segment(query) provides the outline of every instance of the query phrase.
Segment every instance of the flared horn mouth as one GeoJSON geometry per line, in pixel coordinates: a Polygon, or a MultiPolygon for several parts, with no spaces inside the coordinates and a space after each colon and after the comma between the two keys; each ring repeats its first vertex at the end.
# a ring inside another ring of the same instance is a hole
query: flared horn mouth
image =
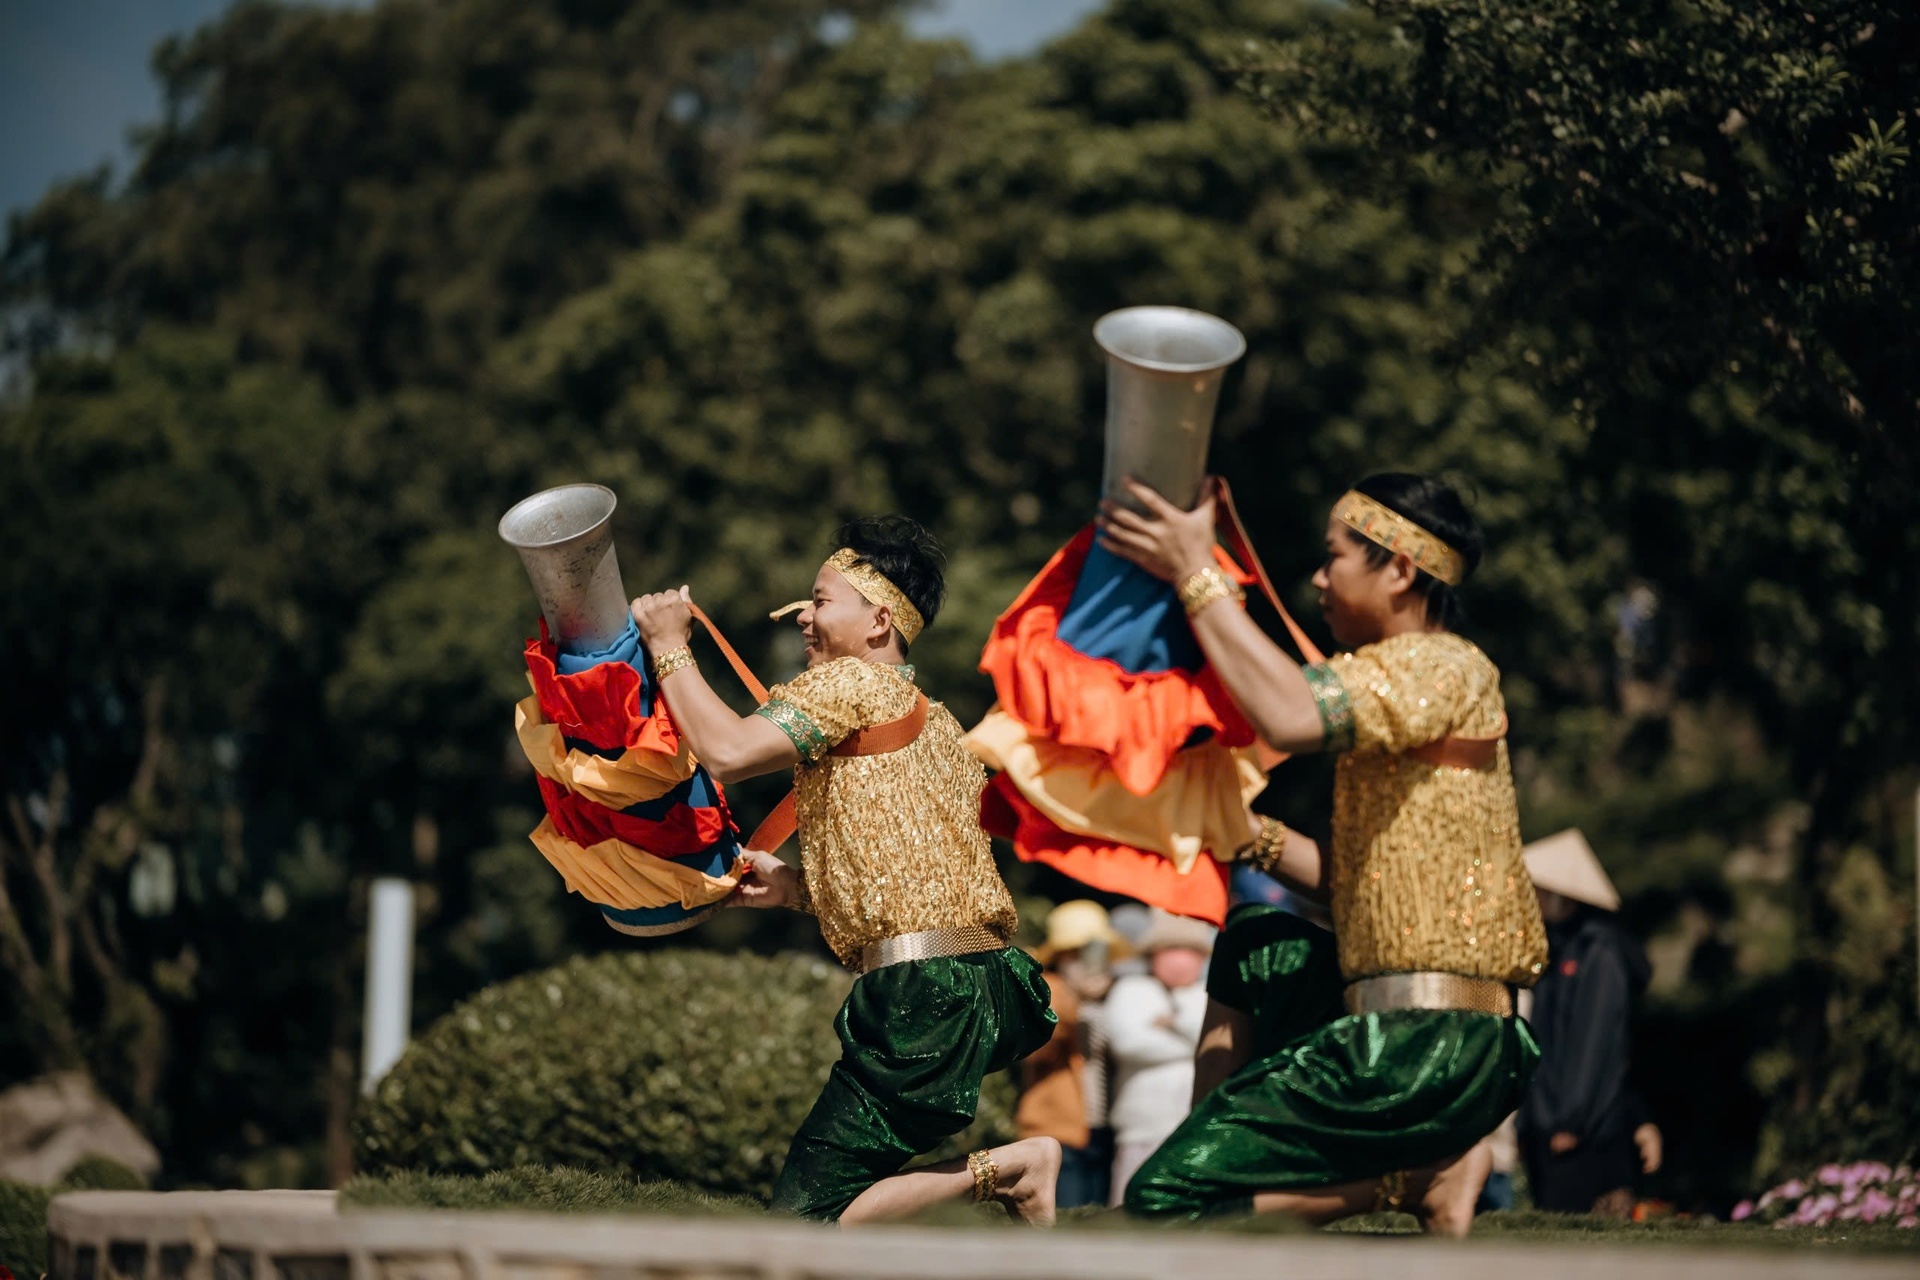
{"type": "Polygon", "coordinates": [[[519,552],[540,603],[550,636],[563,652],[575,654],[603,653],[620,641],[628,627],[628,606],[612,538],[611,517],[618,501],[611,490],[598,484],[580,483],[549,488],[518,502],[499,520],[498,535],[519,552]]]}
{"type": "Polygon", "coordinates": [[[1230,365],[1243,356],[1247,346],[1244,336],[1235,326],[1215,316],[1192,309],[1167,306],[1139,306],[1114,311],[1101,318],[1094,327],[1094,340],[1108,356],[1148,370],[1177,374],[1203,373],[1230,365]]]}
{"type": "Polygon", "coordinates": [[[604,486],[590,483],[578,483],[554,487],[535,494],[515,504],[498,522],[499,537],[516,549],[531,550],[552,548],[588,534],[609,520],[617,504],[616,494],[604,486]]]}
{"type": "Polygon", "coordinates": [[[1136,478],[1181,507],[1191,509],[1198,500],[1216,405],[1227,367],[1245,355],[1246,339],[1234,325],[1204,312],[1173,306],[1138,306],[1111,312],[1095,323],[1094,338],[1108,358],[1106,448],[1102,493],[1133,506],[1121,482],[1128,476],[1136,478]]]}

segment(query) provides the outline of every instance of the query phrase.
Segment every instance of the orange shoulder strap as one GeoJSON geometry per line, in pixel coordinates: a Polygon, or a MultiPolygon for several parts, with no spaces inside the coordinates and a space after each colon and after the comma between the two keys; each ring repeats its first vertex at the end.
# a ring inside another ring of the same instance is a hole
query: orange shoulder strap
{"type": "MultiPolygon", "coordinates": [[[[836,757],[866,756],[884,754],[902,749],[917,738],[925,725],[930,705],[924,692],[918,692],[913,708],[903,717],[857,730],[827,752],[836,757]]],[[[745,847],[764,852],[774,852],[795,834],[797,827],[796,796],[791,789],[748,838],[745,847]]]]}

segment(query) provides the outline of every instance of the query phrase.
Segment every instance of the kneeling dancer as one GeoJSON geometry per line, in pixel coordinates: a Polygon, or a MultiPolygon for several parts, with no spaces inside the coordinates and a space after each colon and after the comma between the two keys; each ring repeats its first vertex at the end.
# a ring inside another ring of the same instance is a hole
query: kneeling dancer
{"type": "Polygon", "coordinates": [[[739,717],[705,683],[687,646],[691,621],[685,590],[641,597],[632,609],[674,720],[701,762],[723,783],[793,768],[801,870],[764,851],[748,850],[753,875],[737,893],[744,906],[787,906],[816,915],[827,944],[858,977],[835,1023],[843,1053],[793,1142],[773,1195],[773,1210],[847,1223],[899,1216],[951,1197],[996,1200],[1030,1223],[1051,1224],[1061,1149],[1053,1138],[1035,1138],[903,1173],[905,1163],[971,1123],[983,1078],[1045,1045],[1056,1022],[1039,965],[1008,943],[1017,926],[1016,910],[976,818],[986,778],[950,712],[918,691],[906,653],[945,596],[940,547],[923,528],[902,516],[860,520],[842,528],[807,600],[795,603],[808,666],[752,715],[739,717]]]}
{"type": "Polygon", "coordinates": [[[1304,669],[1265,636],[1237,603],[1240,590],[1213,565],[1213,502],[1186,514],[1139,485],[1131,491],[1146,513],[1105,505],[1101,533],[1113,550],[1178,586],[1208,660],[1261,736],[1285,752],[1338,751],[1331,850],[1264,818],[1248,853],[1256,865],[1331,903],[1333,936],[1271,909],[1243,908],[1229,920],[1209,973],[1210,1012],[1197,1059],[1196,1108],[1129,1183],[1124,1204],[1136,1215],[1194,1217],[1219,1211],[1289,1211],[1317,1222],[1402,1206],[1436,1233],[1466,1234],[1491,1156],[1481,1143],[1519,1103],[1540,1054],[1528,1027],[1515,1014],[1513,988],[1535,982],[1546,958],[1543,926],[1522,858],[1497,669],[1478,648],[1450,630],[1458,610],[1452,592],[1480,559],[1479,531],[1455,491],[1431,478],[1388,473],[1365,480],[1335,503],[1326,534],[1327,559],[1313,579],[1335,640],[1350,651],[1304,669]]]}

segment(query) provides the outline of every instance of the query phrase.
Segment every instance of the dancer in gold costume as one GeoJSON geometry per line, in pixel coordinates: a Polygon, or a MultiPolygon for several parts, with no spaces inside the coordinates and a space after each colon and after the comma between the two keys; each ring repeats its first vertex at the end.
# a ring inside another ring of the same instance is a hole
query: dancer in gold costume
{"type": "Polygon", "coordinates": [[[1432,478],[1387,473],[1363,481],[1335,504],[1327,526],[1327,561],[1314,577],[1334,638],[1350,651],[1304,669],[1265,636],[1236,603],[1241,590],[1214,565],[1214,503],[1187,514],[1141,485],[1130,489],[1145,515],[1111,503],[1102,508],[1101,537],[1110,549],[1177,586],[1207,658],[1261,737],[1284,752],[1338,752],[1331,848],[1262,818],[1245,853],[1258,865],[1332,906],[1333,936],[1271,908],[1242,907],[1230,918],[1209,972],[1210,1014],[1199,1052],[1195,1110],[1131,1181],[1125,1203],[1134,1214],[1173,1218],[1236,1210],[1289,1211],[1316,1221],[1403,1206],[1437,1233],[1465,1234],[1489,1166],[1482,1140],[1517,1106],[1539,1056],[1531,1031],[1515,1014],[1513,988],[1534,983],[1545,959],[1544,931],[1522,858],[1497,668],[1455,631],[1455,590],[1480,559],[1480,533],[1455,491],[1432,478]]]}
{"type": "Polygon", "coordinates": [[[774,1210],[850,1223],[898,1216],[965,1194],[1000,1202],[1026,1221],[1050,1225],[1061,1153],[1053,1138],[1034,1138],[901,1174],[905,1162],[965,1128],[974,1115],[982,1080],[1046,1044],[1054,1026],[1048,989],[1037,962],[1008,944],[1018,920],[977,818],[985,776],[948,711],[919,692],[906,652],[943,601],[944,585],[939,546],[916,522],[896,517],[858,521],[843,528],[807,599],[790,606],[805,637],[808,667],[751,716],[739,717],[706,685],[687,646],[691,620],[685,589],[637,599],[632,609],[672,715],[699,760],[723,783],[791,768],[803,865],[798,870],[765,851],[748,851],[754,872],[738,893],[747,907],[789,906],[817,916],[826,943],[858,977],[835,1024],[844,1052],[791,1146],[774,1194],[774,1210]]]}

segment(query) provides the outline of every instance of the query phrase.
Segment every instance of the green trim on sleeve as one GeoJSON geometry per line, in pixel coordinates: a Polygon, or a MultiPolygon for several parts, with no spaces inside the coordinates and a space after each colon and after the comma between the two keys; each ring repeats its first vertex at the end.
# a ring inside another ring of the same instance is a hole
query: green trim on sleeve
{"type": "Polygon", "coordinates": [[[812,765],[830,748],[827,734],[816,722],[796,705],[783,699],[773,699],[756,709],[755,713],[767,719],[786,734],[800,754],[803,764],[812,765]]]}
{"type": "Polygon", "coordinates": [[[1355,741],[1356,726],[1353,708],[1349,695],[1337,673],[1328,664],[1320,663],[1304,667],[1303,673],[1313,694],[1323,727],[1322,751],[1337,752],[1352,750],[1355,741]]]}

